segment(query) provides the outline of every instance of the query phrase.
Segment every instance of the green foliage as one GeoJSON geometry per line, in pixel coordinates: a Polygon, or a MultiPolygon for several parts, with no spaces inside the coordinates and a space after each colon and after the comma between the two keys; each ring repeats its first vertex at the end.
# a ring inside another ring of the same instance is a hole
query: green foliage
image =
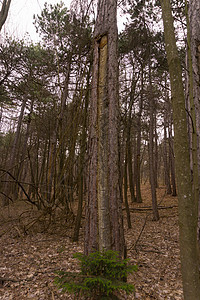
{"type": "Polygon", "coordinates": [[[129,294],[134,291],[134,286],[125,282],[128,274],[132,272],[137,270],[137,266],[132,266],[128,265],[128,259],[123,260],[119,259],[118,253],[110,250],[102,253],[100,252],[96,252],[92,253],[87,256],[83,254],[78,253],[73,256],[78,259],[80,263],[81,272],[77,273],[73,272],[57,272],[58,275],[55,280],[55,284],[60,288],[61,288],[63,292],[67,291],[76,295],[82,295],[90,297],[92,299],[114,299],[113,292],[122,290],[129,294]]]}

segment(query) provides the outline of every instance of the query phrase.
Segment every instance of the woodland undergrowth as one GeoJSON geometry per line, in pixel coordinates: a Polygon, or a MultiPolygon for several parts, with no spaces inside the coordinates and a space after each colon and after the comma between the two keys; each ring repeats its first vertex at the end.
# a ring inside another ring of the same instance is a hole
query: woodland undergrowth
{"type": "MultiPolygon", "coordinates": [[[[1,211],[0,234],[0,299],[5,300],[24,300],[31,299],[35,300],[60,299],[73,299],[73,296],[67,293],[63,293],[54,285],[55,271],[60,271],[79,272],[79,266],[73,255],[78,252],[83,252],[84,224],[85,219],[83,214],[82,226],[78,243],[73,243],[72,239],[74,226],[74,215],[76,211],[76,203],[73,204],[72,209],[73,213],[66,214],[59,208],[52,214],[43,214],[37,211],[27,204],[24,208],[24,202],[20,202],[5,208],[1,211]]],[[[128,282],[135,286],[135,294],[127,296],[123,293],[119,295],[120,299],[145,299],[143,300],[153,299],[164,300],[162,299],[183,300],[180,268],[178,234],[178,202],[177,198],[165,194],[165,189],[161,187],[157,189],[159,208],[160,220],[156,222],[152,220],[150,188],[147,184],[142,187],[142,193],[143,203],[138,204],[129,202],[130,205],[132,228],[128,230],[126,219],[126,213],[123,209],[126,241],[130,263],[138,266],[138,271],[128,276],[128,282]]]]}

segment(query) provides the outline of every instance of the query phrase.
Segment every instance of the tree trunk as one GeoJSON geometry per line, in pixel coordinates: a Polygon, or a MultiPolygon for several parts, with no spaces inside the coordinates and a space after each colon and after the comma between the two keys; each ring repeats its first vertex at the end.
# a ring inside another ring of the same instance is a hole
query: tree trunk
{"type": "Polygon", "coordinates": [[[169,146],[169,160],[171,176],[172,190],[172,196],[177,196],[176,185],[175,167],[175,163],[174,148],[174,144],[172,134],[172,120],[170,120],[168,128],[168,132],[169,136],[168,140],[169,146]]]}
{"type": "Polygon", "coordinates": [[[128,181],[127,177],[128,165],[128,155],[127,142],[126,144],[126,152],[125,156],[124,171],[124,199],[126,211],[127,218],[127,222],[128,228],[129,228],[133,227],[131,225],[131,220],[129,207],[128,202],[128,181]]]}
{"type": "Polygon", "coordinates": [[[177,50],[173,24],[173,20],[171,11],[170,0],[161,0],[162,12],[164,27],[165,42],[170,75],[174,124],[174,141],[175,157],[176,175],[178,191],[179,211],[179,226],[180,246],[181,264],[184,298],[187,300],[195,299],[196,300],[200,299],[200,283],[198,265],[197,238],[197,220],[198,204],[195,200],[190,169],[190,157],[189,148],[185,107],[185,99],[182,78],[181,66],[177,50]]]}
{"type": "Polygon", "coordinates": [[[156,186],[155,173],[155,164],[154,145],[154,100],[152,90],[151,74],[151,70],[150,63],[149,64],[149,73],[150,93],[149,97],[150,107],[150,115],[149,134],[149,158],[150,178],[151,191],[152,199],[153,219],[154,221],[158,221],[159,220],[159,216],[157,204],[156,186]]]}
{"type": "MultiPolygon", "coordinates": [[[[193,118],[195,113],[196,125],[195,132],[193,131],[193,145],[195,143],[197,144],[192,146],[196,148],[197,156],[197,162],[198,174],[195,179],[198,185],[197,187],[198,207],[198,236],[199,252],[200,250],[200,197],[199,192],[200,172],[200,100],[199,102],[200,96],[200,91],[199,87],[200,79],[200,4],[198,0],[194,0],[189,2],[189,27],[188,29],[189,33],[188,40],[190,48],[189,50],[191,57],[191,62],[190,79],[190,87],[192,87],[192,91],[189,93],[193,95],[191,97],[193,109],[193,118]],[[194,140],[194,135],[195,133],[196,142],[194,140]]],[[[193,158],[193,164],[195,162],[193,158]]]]}
{"type": "Polygon", "coordinates": [[[139,109],[137,123],[137,135],[136,154],[136,170],[135,174],[136,180],[136,200],[138,203],[142,203],[141,188],[141,120],[143,108],[143,65],[141,65],[142,70],[141,75],[141,92],[139,104],[139,109]]]}
{"type": "Polygon", "coordinates": [[[87,117],[88,113],[89,97],[89,82],[91,74],[91,63],[88,71],[87,82],[87,90],[85,98],[85,103],[83,121],[83,129],[81,137],[80,151],[79,158],[80,162],[79,165],[78,186],[78,206],[77,215],[75,221],[74,231],[73,240],[74,242],[78,241],[82,215],[84,190],[84,183],[85,157],[86,149],[87,129],[87,117]]]}
{"type": "Polygon", "coordinates": [[[157,189],[159,186],[158,180],[159,176],[159,171],[158,167],[159,163],[158,144],[158,140],[157,127],[157,123],[155,104],[154,107],[154,129],[155,143],[154,160],[154,164],[155,180],[155,185],[157,189]]]}
{"type": "Polygon", "coordinates": [[[164,132],[163,149],[163,155],[164,169],[164,173],[166,189],[166,192],[169,196],[172,192],[171,186],[170,179],[169,164],[167,148],[167,131],[166,126],[167,128],[166,119],[166,112],[164,112],[164,132]]]}
{"type": "Polygon", "coordinates": [[[118,66],[117,43],[118,38],[117,31],[117,22],[116,18],[117,8],[117,0],[99,0],[98,5],[97,19],[95,27],[94,38],[93,78],[92,85],[89,145],[89,170],[88,195],[86,211],[86,226],[85,249],[86,254],[97,249],[101,251],[111,249],[118,251],[120,256],[124,257],[124,239],[121,201],[119,185],[119,171],[118,126],[118,66]]]}

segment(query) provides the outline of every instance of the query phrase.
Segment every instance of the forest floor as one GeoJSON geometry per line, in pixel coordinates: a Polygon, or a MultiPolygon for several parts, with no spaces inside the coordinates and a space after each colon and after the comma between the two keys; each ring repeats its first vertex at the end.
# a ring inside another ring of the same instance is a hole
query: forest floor
{"type": "MultiPolygon", "coordinates": [[[[27,299],[39,300],[74,299],[74,296],[67,294],[62,294],[54,284],[55,270],[73,271],[77,271],[77,261],[73,258],[73,254],[79,252],[83,252],[83,228],[81,230],[79,243],[73,243],[71,237],[73,233],[73,219],[66,220],[60,213],[59,219],[54,219],[48,229],[44,231],[44,222],[48,221],[35,211],[27,208],[25,212],[21,204],[16,204],[0,211],[0,300],[29,300],[27,299]]],[[[124,209],[125,233],[130,264],[138,264],[138,271],[128,276],[128,282],[134,284],[135,288],[135,295],[121,296],[121,299],[139,299],[143,300],[154,299],[160,300],[164,299],[179,300],[183,299],[180,269],[178,234],[178,202],[176,197],[165,195],[165,191],[162,187],[157,190],[157,197],[158,197],[160,220],[156,222],[152,220],[151,201],[150,187],[146,185],[142,187],[142,193],[143,203],[139,204],[133,203],[130,204],[132,227],[131,229],[127,229],[126,214],[124,209]]]]}

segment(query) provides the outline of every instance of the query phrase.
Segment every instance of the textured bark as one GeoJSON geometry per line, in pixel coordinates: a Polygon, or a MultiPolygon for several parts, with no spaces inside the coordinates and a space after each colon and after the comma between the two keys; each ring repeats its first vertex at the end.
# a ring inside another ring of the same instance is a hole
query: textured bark
{"type": "Polygon", "coordinates": [[[89,130],[88,153],[89,164],[88,171],[88,193],[86,201],[86,214],[85,237],[85,253],[87,254],[94,251],[98,250],[98,228],[97,205],[97,137],[98,139],[97,132],[97,110],[98,88],[97,90],[98,84],[98,67],[99,55],[98,42],[94,41],[93,66],[93,71],[92,84],[90,104],[89,121],[89,130]]]}
{"type": "MultiPolygon", "coordinates": [[[[193,81],[189,84],[192,86],[192,99],[194,107],[195,113],[196,125],[195,132],[196,138],[196,142],[195,142],[193,137],[193,144],[196,143],[196,149],[197,154],[198,174],[196,180],[198,182],[200,182],[200,3],[198,0],[190,1],[189,10],[189,22],[190,28],[189,35],[189,44],[190,48],[189,51],[191,54],[191,60],[192,66],[191,64],[190,79],[193,81]]],[[[196,192],[199,198],[198,203],[198,236],[199,250],[200,248],[200,205],[199,186],[197,186],[198,190],[196,192]]],[[[195,145],[193,145],[193,149],[194,147],[195,145]]],[[[193,158],[194,164],[195,162],[193,158]]]]}
{"type": "Polygon", "coordinates": [[[105,34],[101,39],[99,45],[99,67],[98,90],[98,118],[97,122],[98,134],[98,168],[97,172],[98,176],[97,186],[98,194],[98,207],[99,229],[99,251],[107,250],[111,249],[111,238],[110,225],[109,206],[109,202],[108,169],[108,147],[109,115],[108,90],[107,84],[108,76],[107,72],[108,54],[108,38],[105,34]]]}
{"type": "Polygon", "coordinates": [[[200,283],[198,266],[197,237],[197,204],[195,200],[190,169],[190,157],[189,148],[185,107],[185,99],[182,78],[181,66],[177,50],[173,24],[173,20],[171,11],[170,0],[161,0],[162,12],[164,26],[165,42],[170,75],[174,124],[174,131],[175,133],[174,140],[176,175],[178,192],[179,210],[179,225],[180,245],[181,265],[183,284],[184,299],[189,300],[193,299],[197,300],[200,299],[200,283]]]}
{"type": "Polygon", "coordinates": [[[118,251],[121,256],[124,256],[124,239],[122,213],[119,184],[119,160],[118,137],[118,65],[117,42],[118,36],[116,19],[117,1],[111,0],[99,0],[97,18],[94,35],[94,50],[93,73],[91,102],[89,148],[89,171],[88,194],[86,213],[86,225],[85,252],[88,253],[95,250],[112,249],[118,251]]]}

